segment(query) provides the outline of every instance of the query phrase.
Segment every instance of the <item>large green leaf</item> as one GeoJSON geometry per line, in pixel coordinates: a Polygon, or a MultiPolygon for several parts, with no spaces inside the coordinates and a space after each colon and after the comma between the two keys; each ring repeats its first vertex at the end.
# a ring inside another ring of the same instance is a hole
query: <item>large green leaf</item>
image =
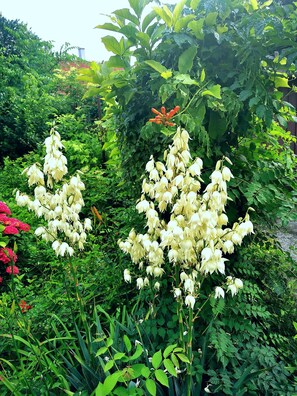
{"type": "Polygon", "coordinates": [[[290,88],[290,86],[288,82],[288,78],[287,77],[283,77],[277,76],[274,79],[274,83],[276,88],[290,88]]]}
{"type": "Polygon", "coordinates": [[[148,378],[150,376],[151,372],[149,368],[145,366],[146,367],[143,367],[141,371],[141,375],[142,375],[146,378],[148,378]]]}
{"type": "Polygon", "coordinates": [[[123,34],[125,36],[130,40],[134,42],[136,42],[136,36],[138,32],[137,28],[130,24],[122,27],[119,32],[123,34]]]}
{"type": "Polygon", "coordinates": [[[183,362],[187,363],[191,363],[190,362],[188,358],[185,354],[179,353],[177,353],[178,358],[183,362]]]}
{"type": "Polygon", "coordinates": [[[180,17],[182,13],[184,7],[187,0],[180,0],[176,5],[173,12],[173,25],[174,27],[176,23],[180,17]]]}
{"type": "Polygon", "coordinates": [[[185,74],[191,70],[193,66],[193,62],[195,57],[197,53],[197,47],[192,46],[188,48],[180,55],[178,62],[178,67],[180,72],[185,74]]]}
{"type": "Polygon", "coordinates": [[[167,377],[166,373],[162,370],[158,369],[160,370],[156,370],[155,373],[154,372],[156,378],[163,386],[168,387],[169,387],[168,377],[167,377]]]}
{"type": "Polygon", "coordinates": [[[195,85],[199,86],[198,82],[191,78],[190,75],[186,74],[179,74],[175,76],[175,80],[180,83],[187,85],[195,85]]]}
{"type": "Polygon", "coordinates": [[[164,25],[158,25],[157,23],[150,26],[149,27],[147,31],[151,38],[151,42],[154,44],[161,38],[166,28],[166,26],[164,25]]]}
{"type": "Polygon", "coordinates": [[[136,348],[136,350],[132,356],[131,355],[130,360],[134,360],[138,359],[141,355],[143,351],[143,348],[138,344],[136,348]]]}
{"type": "Polygon", "coordinates": [[[188,23],[194,19],[195,19],[195,15],[191,14],[189,15],[187,15],[178,19],[174,26],[174,29],[177,33],[182,29],[186,27],[187,27],[188,23]]]}
{"type": "Polygon", "coordinates": [[[172,344],[174,345],[170,345],[167,347],[166,348],[163,353],[164,358],[167,358],[177,345],[178,344],[172,344]]]}
{"type": "Polygon", "coordinates": [[[108,51],[110,51],[117,55],[122,55],[122,49],[120,43],[112,36],[106,36],[102,38],[102,41],[108,51]]]}
{"type": "Polygon", "coordinates": [[[196,10],[201,0],[191,0],[190,6],[192,10],[196,10]]]}
{"type": "Polygon", "coordinates": [[[154,354],[152,358],[152,364],[155,369],[158,369],[160,367],[162,360],[162,353],[160,349],[159,351],[154,354]]]}
{"type": "Polygon", "coordinates": [[[128,8],[125,8],[114,11],[113,14],[115,14],[117,16],[128,20],[136,25],[140,24],[138,19],[135,15],[131,14],[130,10],[128,8]]]}
{"type": "Polygon", "coordinates": [[[221,86],[218,84],[217,84],[210,87],[207,90],[203,91],[201,95],[203,96],[207,95],[212,96],[218,99],[221,99],[221,86]]]}
{"type": "Polygon", "coordinates": [[[217,12],[211,12],[210,14],[209,12],[205,18],[205,24],[208,26],[212,26],[216,24],[216,22],[218,14],[217,12]]]}
{"type": "Polygon", "coordinates": [[[170,374],[175,377],[177,377],[177,375],[174,365],[170,359],[165,359],[164,362],[163,361],[165,367],[169,373],[170,374]]]}
{"type": "Polygon", "coordinates": [[[118,32],[120,28],[117,26],[111,23],[105,23],[102,25],[98,25],[94,28],[107,30],[111,31],[118,32]]]}
{"type": "Polygon", "coordinates": [[[116,385],[119,379],[122,375],[122,372],[116,372],[112,374],[105,379],[103,385],[103,390],[105,396],[109,395],[116,385]]]}
{"type": "Polygon", "coordinates": [[[163,104],[167,101],[169,97],[176,94],[176,84],[162,84],[159,90],[159,96],[161,97],[162,103],[163,104]]]}
{"type": "Polygon", "coordinates": [[[128,66],[127,62],[123,60],[123,58],[118,55],[114,55],[116,56],[111,56],[107,62],[105,63],[111,68],[124,68],[128,66]]]}
{"type": "Polygon", "coordinates": [[[146,387],[150,395],[155,396],[156,394],[156,386],[155,382],[151,379],[146,379],[146,383],[145,381],[146,387]]]}
{"type": "Polygon", "coordinates": [[[204,18],[201,18],[201,19],[189,22],[188,26],[198,40],[203,40],[204,36],[203,29],[204,22],[204,18]]]}
{"type": "Polygon", "coordinates": [[[147,5],[153,1],[151,0],[129,0],[129,3],[131,7],[137,16],[140,18],[143,11],[146,5],[147,5]]]}
{"type": "Polygon", "coordinates": [[[128,352],[130,352],[132,348],[132,345],[130,340],[128,336],[126,334],[123,336],[123,340],[126,348],[128,352]]]}
{"type": "Polygon", "coordinates": [[[157,15],[163,20],[168,27],[171,27],[173,22],[173,16],[171,12],[168,8],[167,6],[162,7],[164,8],[158,7],[154,7],[154,10],[157,15]]]}
{"type": "Polygon", "coordinates": [[[142,32],[138,32],[136,35],[136,36],[138,39],[141,46],[147,49],[150,49],[150,36],[146,33],[142,32]]]}
{"type": "Polygon", "coordinates": [[[251,5],[253,9],[253,10],[257,10],[259,8],[258,1],[256,0],[250,0],[251,5]]]}
{"type": "Polygon", "coordinates": [[[156,61],[152,60],[146,60],[145,63],[161,74],[165,72],[166,72],[170,71],[164,66],[160,63],[156,61]]]}
{"type": "Polygon", "coordinates": [[[142,31],[145,32],[147,28],[154,19],[156,18],[156,14],[154,10],[153,10],[148,14],[146,15],[142,23],[142,31]]]}
{"type": "Polygon", "coordinates": [[[217,112],[211,111],[210,114],[210,119],[208,129],[209,136],[214,140],[220,140],[220,139],[226,131],[227,125],[226,119],[220,116],[217,112]]]}
{"type": "Polygon", "coordinates": [[[105,373],[109,371],[115,364],[114,360],[109,360],[106,364],[104,368],[104,371],[105,373]]]}

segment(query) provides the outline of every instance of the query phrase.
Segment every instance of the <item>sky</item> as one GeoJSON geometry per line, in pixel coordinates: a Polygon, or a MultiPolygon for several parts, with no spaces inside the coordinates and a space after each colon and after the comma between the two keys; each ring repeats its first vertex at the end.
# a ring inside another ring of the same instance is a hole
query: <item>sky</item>
{"type": "MultiPolygon", "coordinates": [[[[108,16],[111,12],[120,8],[130,8],[128,0],[22,0],[0,0],[0,13],[7,19],[18,19],[27,24],[31,31],[44,40],[53,42],[55,50],[60,50],[61,46],[67,42],[76,47],[85,48],[85,59],[98,62],[108,59],[111,54],[107,52],[101,41],[102,36],[113,34],[113,32],[95,29],[95,26],[109,21],[108,16]]],[[[175,3],[174,0],[167,0],[166,3],[175,3]]],[[[78,50],[76,49],[71,52],[78,55],[78,50]]]]}

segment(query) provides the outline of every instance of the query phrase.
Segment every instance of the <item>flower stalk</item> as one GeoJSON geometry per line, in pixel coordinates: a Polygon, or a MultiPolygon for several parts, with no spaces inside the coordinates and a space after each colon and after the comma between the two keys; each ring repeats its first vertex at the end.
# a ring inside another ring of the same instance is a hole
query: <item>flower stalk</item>
{"type": "MultiPolygon", "coordinates": [[[[191,394],[192,376],[194,322],[198,317],[203,307],[211,296],[222,299],[228,291],[233,297],[244,286],[242,281],[229,275],[225,277],[225,282],[215,288],[207,300],[197,309],[197,300],[205,279],[215,273],[225,275],[227,259],[223,255],[233,253],[236,245],[241,245],[243,238],[254,231],[248,213],[228,228],[228,217],[226,213],[228,194],[227,183],[234,177],[226,163],[233,164],[225,157],[217,162],[216,166],[210,177],[210,183],[202,190],[202,186],[205,182],[202,177],[203,162],[200,158],[192,159],[188,144],[190,139],[187,131],[178,128],[171,145],[164,153],[164,162],[157,161],[151,156],[146,166],[147,175],[143,180],[141,197],[135,208],[146,217],[146,233],[138,234],[132,228],[126,241],[119,241],[120,248],[131,256],[131,260],[141,274],[137,276],[136,285],[139,290],[146,287],[151,283],[159,287],[161,278],[166,276],[171,284],[174,297],[177,303],[177,312],[179,332],[179,342],[188,358],[186,365],[186,382],[187,396],[191,394]]],[[[133,271],[125,268],[124,278],[127,283],[133,280],[133,271]]],[[[157,116],[159,121],[167,115],[165,107],[157,116]]]]}

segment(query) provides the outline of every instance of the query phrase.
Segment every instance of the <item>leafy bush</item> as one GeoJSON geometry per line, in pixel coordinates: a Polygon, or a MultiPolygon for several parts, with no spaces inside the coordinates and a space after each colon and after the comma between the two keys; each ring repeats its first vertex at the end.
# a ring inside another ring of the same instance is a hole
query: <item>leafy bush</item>
{"type": "Polygon", "coordinates": [[[283,89],[290,87],[295,68],[296,43],[292,40],[291,31],[295,29],[296,5],[278,2],[258,4],[259,2],[213,1],[182,1],[176,6],[154,7],[152,12],[146,13],[145,7],[150,1],[130,2],[131,9],[114,10],[110,22],[97,27],[121,34],[120,40],[108,34],[102,40],[107,49],[113,53],[109,60],[100,66],[81,71],[81,78],[91,83],[90,94],[100,94],[108,105],[108,115],[112,117],[119,144],[126,179],[135,182],[152,153],[159,160],[173,130],[149,123],[150,111],[145,103],[150,103],[158,109],[163,105],[169,108],[179,105],[181,109],[175,120],[188,130],[192,139],[191,146],[194,153],[200,156],[209,167],[213,166],[219,157],[226,155],[239,167],[237,175],[244,180],[240,187],[241,199],[237,194],[234,209],[242,215],[251,202],[260,217],[271,219],[278,213],[286,220],[292,217],[296,200],[294,193],[296,182],[293,176],[296,168],[296,161],[287,143],[292,139],[290,133],[285,131],[288,121],[296,121],[294,109],[283,97],[283,89]],[[265,189],[258,195],[259,187],[264,181],[265,189]],[[280,180],[279,175],[280,169],[286,169],[280,180]],[[279,145],[280,139],[284,140],[284,146],[279,145]],[[282,195],[285,190],[288,200],[282,195]]]}

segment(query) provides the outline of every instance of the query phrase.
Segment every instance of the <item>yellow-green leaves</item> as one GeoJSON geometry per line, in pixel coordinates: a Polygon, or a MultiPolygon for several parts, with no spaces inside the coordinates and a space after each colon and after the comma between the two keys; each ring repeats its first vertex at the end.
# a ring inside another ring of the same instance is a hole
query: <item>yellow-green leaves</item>
{"type": "Polygon", "coordinates": [[[214,26],[216,22],[218,14],[217,12],[210,12],[212,13],[208,13],[205,18],[205,25],[208,26],[214,26]]]}
{"type": "Polygon", "coordinates": [[[191,21],[188,25],[188,26],[198,40],[203,40],[204,36],[203,29],[204,22],[204,18],[201,18],[201,19],[193,21],[191,21]]]}
{"type": "Polygon", "coordinates": [[[192,10],[196,10],[196,9],[198,6],[201,0],[192,0],[190,4],[190,6],[192,10]]]}
{"type": "Polygon", "coordinates": [[[190,15],[182,16],[184,7],[187,1],[188,0],[180,0],[176,5],[172,13],[169,8],[165,5],[162,7],[154,7],[154,11],[165,23],[169,28],[173,28],[174,32],[179,32],[182,28],[186,26],[189,21],[195,18],[195,15],[190,15]]]}
{"type": "Polygon", "coordinates": [[[273,2],[273,0],[268,0],[266,1],[262,4],[260,8],[262,9],[266,7],[269,7],[273,2]]]}
{"type": "Polygon", "coordinates": [[[161,77],[162,77],[166,80],[172,77],[172,72],[171,70],[167,70],[161,73],[161,77]]]}
{"type": "Polygon", "coordinates": [[[200,82],[204,82],[206,74],[205,73],[205,69],[202,69],[200,77],[200,82]]]}
{"type": "Polygon", "coordinates": [[[219,83],[208,88],[207,90],[203,91],[201,95],[203,96],[208,95],[214,97],[218,99],[221,99],[221,85],[220,87],[219,83]]]}
{"type": "Polygon", "coordinates": [[[191,78],[189,74],[179,74],[175,76],[175,81],[176,81],[183,84],[188,85],[195,85],[199,86],[198,82],[195,80],[191,78]]]}
{"type": "Polygon", "coordinates": [[[256,0],[250,0],[251,5],[253,9],[253,10],[257,10],[259,8],[258,1],[256,0]]]}
{"type": "Polygon", "coordinates": [[[177,33],[182,29],[186,27],[191,20],[195,19],[195,15],[191,14],[188,15],[187,15],[178,19],[175,24],[174,27],[174,31],[177,33]]]}
{"type": "Polygon", "coordinates": [[[169,28],[172,27],[173,21],[173,15],[172,13],[166,5],[162,6],[164,7],[154,7],[154,10],[157,15],[162,19],[169,28]]]}
{"type": "Polygon", "coordinates": [[[288,78],[287,77],[277,76],[275,78],[274,76],[273,82],[274,80],[274,84],[276,88],[289,88],[290,86],[288,82],[288,78]]]}
{"type": "Polygon", "coordinates": [[[161,76],[165,79],[167,79],[171,77],[172,76],[172,72],[160,63],[156,61],[152,60],[148,60],[144,62],[155,70],[160,73],[161,76]]]}
{"type": "Polygon", "coordinates": [[[184,7],[187,0],[180,0],[176,5],[173,12],[173,26],[175,26],[180,17],[181,17],[182,11],[184,7]]]}

